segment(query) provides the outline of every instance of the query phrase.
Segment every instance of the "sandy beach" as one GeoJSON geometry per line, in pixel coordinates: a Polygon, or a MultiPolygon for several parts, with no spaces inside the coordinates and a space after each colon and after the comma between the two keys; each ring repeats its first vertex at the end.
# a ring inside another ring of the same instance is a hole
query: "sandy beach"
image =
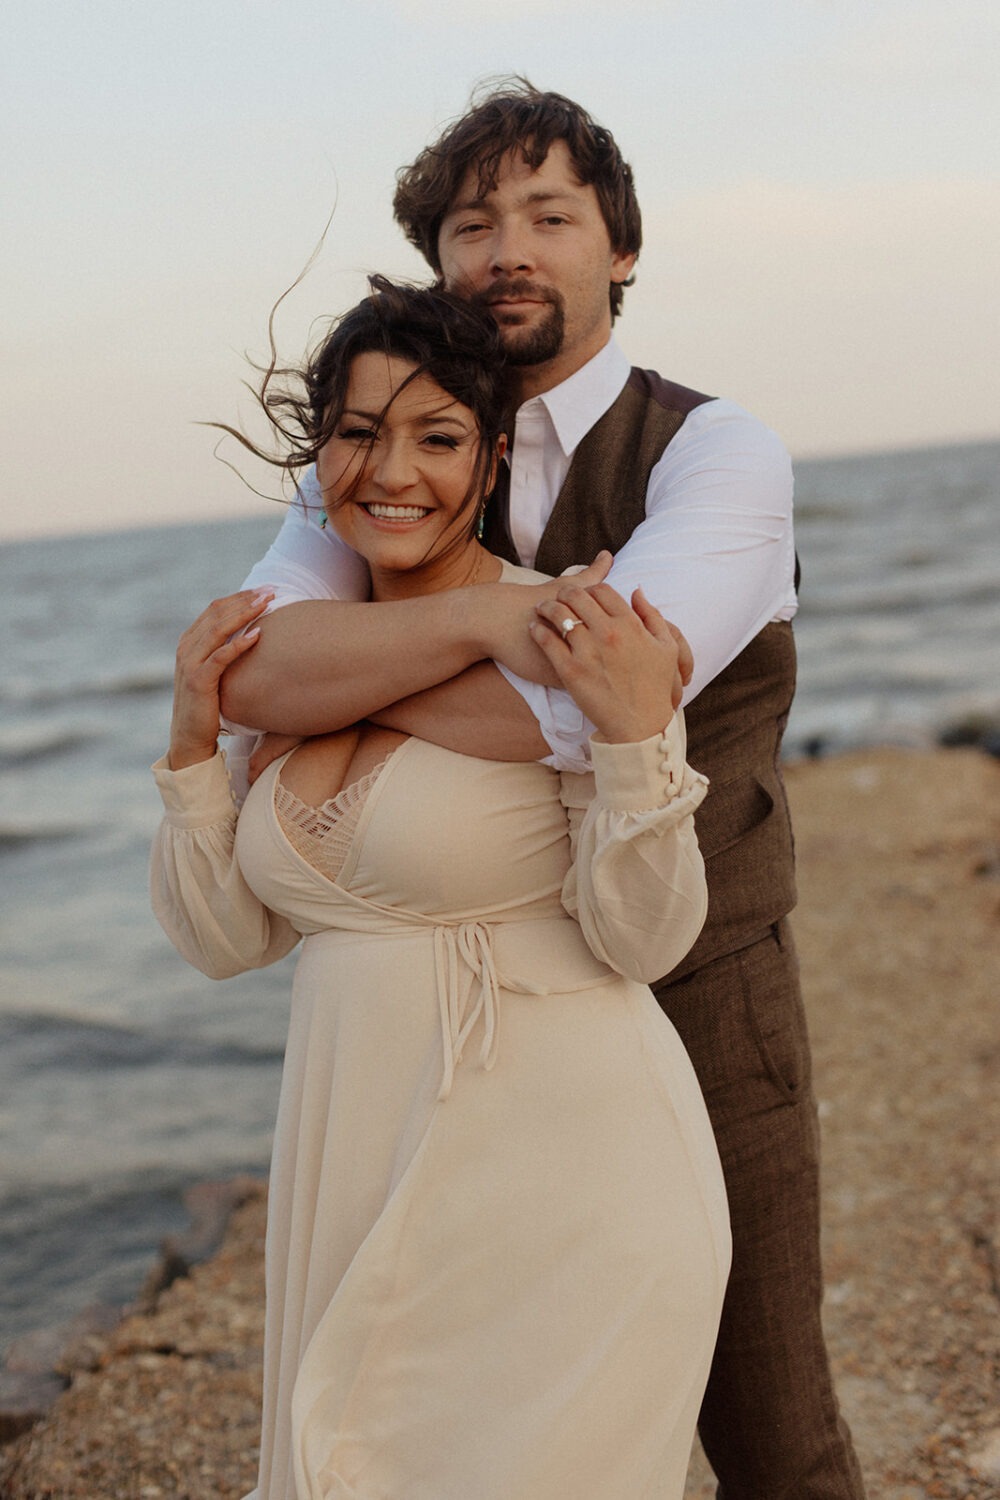
{"type": "MultiPolygon", "coordinates": [[[[852,1426],[872,1500],[987,1500],[1000,1494],[1000,1172],[1000,943],[1000,763],[975,750],[877,750],[794,764],[786,769],[798,845],[800,901],[795,917],[824,1135],[824,1228],[827,1282],[826,1321],[843,1406],[852,1426]]],[[[220,1251],[112,1331],[80,1340],[62,1359],[72,1382],[44,1420],[0,1452],[0,1495],[6,1500],[238,1500],[255,1478],[262,1318],[263,1191],[247,1184],[220,1251]]],[[[697,1453],[687,1489],[690,1500],[708,1500],[715,1490],[697,1453]]]]}

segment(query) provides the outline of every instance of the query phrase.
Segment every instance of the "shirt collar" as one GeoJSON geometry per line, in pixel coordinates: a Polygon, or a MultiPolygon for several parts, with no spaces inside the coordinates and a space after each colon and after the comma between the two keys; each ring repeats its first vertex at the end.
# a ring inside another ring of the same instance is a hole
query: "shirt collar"
{"type": "Polygon", "coordinates": [[[627,358],[614,339],[610,338],[607,344],[583,366],[561,383],[526,402],[520,410],[525,411],[540,404],[547,412],[560,445],[566,457],[570,459],[580,441],[616,400],[627,382],[631,367],[627,358]]]}

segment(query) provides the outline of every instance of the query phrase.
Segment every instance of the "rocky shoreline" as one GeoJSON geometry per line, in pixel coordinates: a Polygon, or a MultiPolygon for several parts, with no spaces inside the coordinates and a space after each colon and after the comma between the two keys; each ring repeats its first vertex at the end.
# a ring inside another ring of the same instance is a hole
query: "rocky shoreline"
{"type": "MultiPolygon", "coordinates": [[[[828,1333],[843,1405],[853,1429],[872,1500],[987,1500],[1000,1494],[1000,1088],[1000,764],[977,749],[921,751],[878,749],[795,763],[787,771],[799,852],[800,905],[795,916],[824,1132],[824,1216],[828,1333]]],[[[133,1311],[109,1327],[110,1315],[14,1346],[14,1364],[0,1379],[0,1496],[5,1500],[235,1500],[254,1485],[258,1436],[265,1194],[261,1183],[246,1179],[193,1191],[191,1233],[169,1245],[133,1311]],[[38,1383],[18,1413],[11,1392],[38,1383]]],[[[688,1489],[689,1500],[707,1500],[714,1491],[702,1459],[695,1454],[688,1489]]]]}
{"type": "Polygon", "coordinates": [[[186,1232],[166,1238],[133,1303],[126,1307],[105,1304],[90,1305],[66,1322],[40,1328],[13,1341],[0,1371],[0,1448],[29,1431],[43,1419],[79,1374],[100,1369],[124,1320],[154,1316],[164,1293],[177,1281],[190,1276],[197,1266],[219,1254],[232,1228],[233,1215],[246,1203],[266,1204],[266,1184],[261,1180],[244,1176],[226,1181],[195,1184],[183,1196],[189,1222],[186,1232]]]}

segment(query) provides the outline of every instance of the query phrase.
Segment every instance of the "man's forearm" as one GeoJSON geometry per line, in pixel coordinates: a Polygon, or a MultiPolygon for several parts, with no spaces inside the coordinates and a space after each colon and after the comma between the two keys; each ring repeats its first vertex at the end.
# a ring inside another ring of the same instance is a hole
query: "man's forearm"
{"type": "Polygon", "coordinates": [[[474,628],[474,615],[469,603],[470,590],[456,590],[411,600],[380,604],[316,601],[288,605],[263,619],[259,644],[222,679],[222,711],[230,721],[260,729],[307,735],[333,731],[369,716],[391,703],[449,679],[483,657],[484,647],[474,628]]]}
{"type": "Polygon", "coordinates": [[[486,759],[530,762],[547,756],[551,752],[528,705],[491,662],[481,662],[446,682],[398,702],[370,716],[377,722],[460,753],[486,759]]]}
{"type": "Polygon", "coordinates": [[[557,582],[540,589],[504,583],[448,591],[392,603],[304,602],[278,609],[263,620],[259,645],[222,677],[222,710],[232,723],[285,733],[312,735],[336,730],[447,681],[478,661],[496,657],[517,674],[551,685],[556,681],[544,656],[532,643],[527,627],[537,599],[556,590],[557,582]]]}

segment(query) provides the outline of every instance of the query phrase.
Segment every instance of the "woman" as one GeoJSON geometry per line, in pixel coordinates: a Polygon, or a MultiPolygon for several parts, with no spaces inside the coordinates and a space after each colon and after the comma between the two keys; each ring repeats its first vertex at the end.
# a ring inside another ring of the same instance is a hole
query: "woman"
{"type": "MultiPolygon", "coordinates": [[[[152,857],[155,912],[184,957],[217,978],[276,960],[305,935],[296,974],[270,1184],[264,1410],[259,1500],[596,1500],[680,1497],[730,1259],[724,1192],[708,1120],[688,1058],[643,981],[671,969],[695,939],[705,913],[704,877],[691,820],[705,783],[684,764],[683,720],[673,711],[678,650],[670,629],[643,599],[564,586],[538,606],[534,637],[593,724],[595,777],[561,776],[543,765],[480,761],[368,724],[307,742],[271,765],[253,786],[238,820],[216,744],[219,675],[257,637],[237,634],[260,615],[267,597],[236,595],[205,612],[181,641],[169,756],[154,769],[167,810],[152,857]]],[[[382,284],[336,327],[304,374],[306,394],[278,419],[296,463],[316,459],[329,524],[368,562],[375,602],[499,579],[539,581],[491,556],[477,541],[476,520],[504,447],[495,329],[455,298],[382,284]]]]}

